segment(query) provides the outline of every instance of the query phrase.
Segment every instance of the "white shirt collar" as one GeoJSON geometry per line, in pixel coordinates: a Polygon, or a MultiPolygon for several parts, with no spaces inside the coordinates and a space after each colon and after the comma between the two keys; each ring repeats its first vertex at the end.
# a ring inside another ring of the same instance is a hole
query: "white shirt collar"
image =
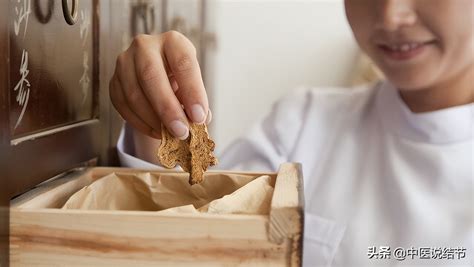
{"type": "Polygon", "coordinates": [[[430,112],[418,113],[413,113],[401,98],[396,88],[388,82],[385,82],[380,85],[377,94],[376,104],[377,112],[381,115],[383,125],[390,131],[401,137],[420,142],[436,144],[447,144],[467,141],[473,139],[474,131],[474,103],[458,106],[448,108],[430,112]]]}

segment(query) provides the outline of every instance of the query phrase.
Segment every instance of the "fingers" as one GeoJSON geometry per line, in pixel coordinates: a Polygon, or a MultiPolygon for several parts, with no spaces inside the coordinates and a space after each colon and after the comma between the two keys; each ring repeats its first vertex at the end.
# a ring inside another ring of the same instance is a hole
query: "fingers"
{"type": "Polygon", "coordinates": [[[122,91],[129,108],[136,115],[156,132],[161,132],[161,122],[158,116],[154,111],[148,100],[145,96],[139,84],[134,71],[129,71],[135,69],[134,63],[130,53],[123,53],[118,57],[116,67],[116,73],[115,77],[118,79],[122,91]]]}
{"type": "Polygon", "coordinates": [[[190,41],[180,33],[172,31],[164,34],[163,37],[163,56],[169,69],[172,74],[172,83],[176,82],[177,86],[173,86],[173,90],[176,87],[175,93],[180,102],[183,104],[185,111],[189,118],[196,123],[205,123],[209,109],[207,95],[204,86],[196,54],[196,50],[190,41]]]}
{"type": "Polygon", "coordinates": [[[135,128],[144,134],[145,134],[154,138],[161,138],[160,131],[154,131],[152,127],[151,127],[141,119],[130,109],[123,93],[122,87],[121,87],[120,83],[115,75],[110,81],[109,88],[109,92],[112,103],[121,116],[129,123],[135,128]]]}
{"type": "Polygon", "coordinates": [[[159,49],[154,45],[157,43],[150,40],[151,36],[141,36],[140,38],[136,38],[134,42],[134,56],[135,72],[138,82],[155,113],[158,114],[161,120],[171,133],[181,139],[186,139],[189,134],[189,129],[186,116],[179,101],[176,96],[171,86],[159,49]]]}
{"type": "Polygon", "coordinates": [[[199,64],[196,57],[196,50],[190,41],[180,33],[172,31],[156,36],[140,35],[135,38],[130,48],[118,57],[115,73],[110,83],[110,96],[115,107],[125,120],[142,133],[156,138],[160,136],[162,123],[175,136],[181,139],[186,139],[189,135],[188,118],[196,123],[210,123],[212,116],[210,112],[206,93],[201,75],[199,64]]]}

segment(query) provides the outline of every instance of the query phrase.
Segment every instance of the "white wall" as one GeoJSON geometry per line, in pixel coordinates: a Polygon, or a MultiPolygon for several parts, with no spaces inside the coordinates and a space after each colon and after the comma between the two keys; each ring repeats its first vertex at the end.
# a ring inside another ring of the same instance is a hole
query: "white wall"
{"type": "Polygon", "coordinates": [[[342,0],[308,0],[250,1],[210,0],[208,6],[208,31],[215,32],[217,40],[217,48],[207,54],[206,77],[206,84],[209,92],[213,114],[213,122],[210,127],[212,134],[216,141],[218,154],[234,139],[245,132],[254,122],[270,110],[271,104],[289,90],[302,85],[321,86],[339,86],[346,85],[356,59],[357,49],[345,18],[342,0]]]}

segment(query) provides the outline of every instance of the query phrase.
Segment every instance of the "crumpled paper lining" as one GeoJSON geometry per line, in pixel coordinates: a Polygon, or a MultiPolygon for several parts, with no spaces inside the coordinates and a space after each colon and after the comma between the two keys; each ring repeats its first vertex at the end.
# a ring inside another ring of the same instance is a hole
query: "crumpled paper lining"
{"type": "Polygon", "coordinates": [[[273,189],[270,176],[264,175],[256,178],[252,175],[232,174],[206,173],[204,181],[200,184],[190,186],[188,182],[189,177],[187,173],[139,173],[135,174],[119,173],[112,173],[97,180],[73,194],[64,205],[62,209],[109,210],[126,210],[157,211],[161,213],[194,213],[235,214],[269,214],[273,189]]]}

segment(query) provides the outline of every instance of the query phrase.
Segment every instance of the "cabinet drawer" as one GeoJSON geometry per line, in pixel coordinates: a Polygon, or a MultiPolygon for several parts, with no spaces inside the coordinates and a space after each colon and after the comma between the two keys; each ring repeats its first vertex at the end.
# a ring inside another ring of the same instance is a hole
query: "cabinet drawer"
{"type": "Polygon", "coordinates": [[[53,265],[82,266],[102,266],[106,265],[125,266],[300,266],[302,248],[303,194],[301,169],[299,164],[285,163],[280,166],[278,173],[246,173],[256,177],[264,174],[269,175],[274,183],[274,189],[269,215],[197,214],[159,214],[155,212],[145,211],[67,210],[60,208],[73,193],[112,172],[141,173],[145,170],[117,168],[94,168],[73,172],[63,177],[45,183],[13,200],[10,215],[10,258],[12,266],[49,266],[53,265]]]}
{"type": "Polygon", "coordinates": [[[97,32],[98,28],[98,1],[90,0],[68,0],[64,5],[62,1],[54,0],[11,0],[9,6],[10,33],[9,37],[10,47],[10,69],[9,73],[10,89],[9,99],[10,107],[10,134],[13,139],[48,129],[91,119],[98,116],[97,106],[98,96],[97,80],[98,62],[97,54],[98,44],[97,32]],[[73,25],[68,24],[65,18],[64,11],[69,14],[75,15],[75,21],[73,25]]]}

